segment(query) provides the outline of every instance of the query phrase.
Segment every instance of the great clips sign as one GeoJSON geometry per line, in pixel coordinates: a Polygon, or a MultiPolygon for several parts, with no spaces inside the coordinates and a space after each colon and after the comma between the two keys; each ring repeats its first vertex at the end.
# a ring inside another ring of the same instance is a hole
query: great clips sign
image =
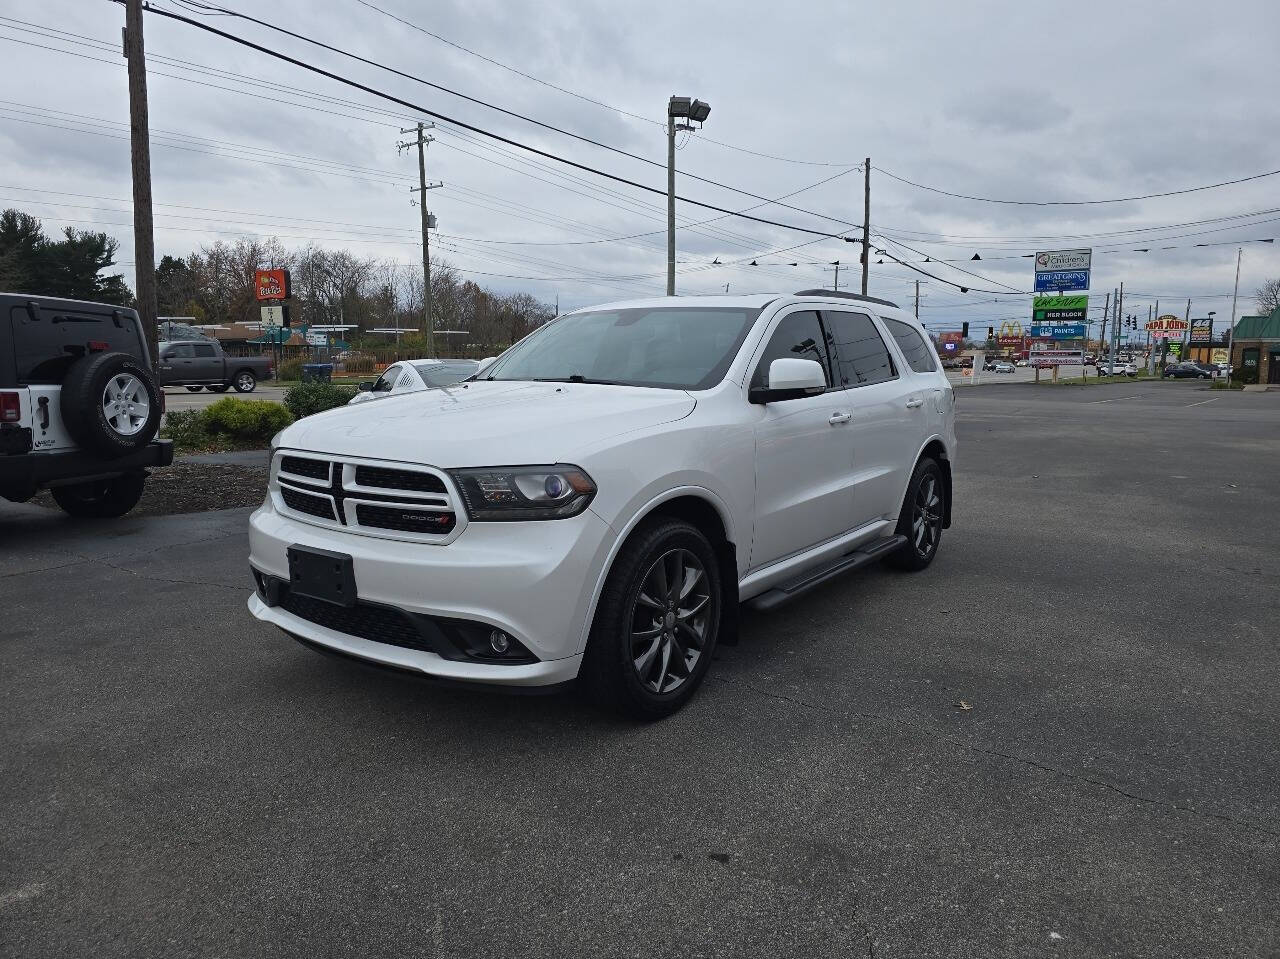
{"type": "Polygon", "coordinates": [[[283,269],[255,270],[255,293],[257,301],[280,300],[290,298],[290,275],[288,270],[283,269]]]}

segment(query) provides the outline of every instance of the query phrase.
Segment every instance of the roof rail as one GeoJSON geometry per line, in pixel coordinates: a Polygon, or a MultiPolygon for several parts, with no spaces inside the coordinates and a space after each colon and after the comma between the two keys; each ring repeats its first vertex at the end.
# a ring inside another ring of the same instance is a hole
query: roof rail
{"type": "Polygon", "coordinates": [[[820,289],[799,290],[793,295],[802,296],[826,296],[872,303],[897,308],[898,304],[888,300],[871,296],[840,291],[820,289]]]}

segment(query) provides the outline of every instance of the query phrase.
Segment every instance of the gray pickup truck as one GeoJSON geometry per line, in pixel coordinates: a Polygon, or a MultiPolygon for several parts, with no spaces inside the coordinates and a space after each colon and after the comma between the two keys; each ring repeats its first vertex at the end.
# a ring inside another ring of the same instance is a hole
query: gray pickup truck
{"type": "Polygon", "coordinates": [[[216,393],[226,392],[231,387],[242,393],[252,392],[260,379],[270,378],[273,374],[271,357],[237,357],[227,356],[218,342],[213,340],[192,340],[188,341],[166,341],[159,344],[158,378],[161,386],[185,386],[189,392],[198,392],[203,388],[216,393]]]}

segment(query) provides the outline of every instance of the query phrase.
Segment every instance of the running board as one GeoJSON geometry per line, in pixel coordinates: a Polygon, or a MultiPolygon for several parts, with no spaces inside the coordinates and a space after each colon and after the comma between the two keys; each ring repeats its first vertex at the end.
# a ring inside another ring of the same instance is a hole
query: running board
{"type": "Polygon", "coordinates": [[[840,575],[884,558],[906,543],[907,536],[895,535],[871,546],[845,555],[826,565],[807,572],[797,579],[773,588],[749,600],[745,605],[756,611],[771,611],[785,604],[803,593],[840,575]]]}

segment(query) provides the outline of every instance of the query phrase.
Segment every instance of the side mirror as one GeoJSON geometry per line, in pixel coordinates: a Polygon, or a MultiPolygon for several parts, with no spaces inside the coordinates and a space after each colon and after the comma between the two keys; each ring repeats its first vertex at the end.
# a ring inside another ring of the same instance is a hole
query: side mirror
{"type": "Polygon", "coordinates": [[[374,385],[373,381],[367,381],[359,383],[358,390],[361,392],[368,392],[372,390],[374,385]]]}
{"type": "Polygon", "coordinates": [[[772,361],[769,368],[768,388],[754,388],[749,391],[749,402],[761,404],[798,398],[823,392],[827,386],[826,374],[822,365],[818,361],[796,358],[780,358],[772,361]]]}

